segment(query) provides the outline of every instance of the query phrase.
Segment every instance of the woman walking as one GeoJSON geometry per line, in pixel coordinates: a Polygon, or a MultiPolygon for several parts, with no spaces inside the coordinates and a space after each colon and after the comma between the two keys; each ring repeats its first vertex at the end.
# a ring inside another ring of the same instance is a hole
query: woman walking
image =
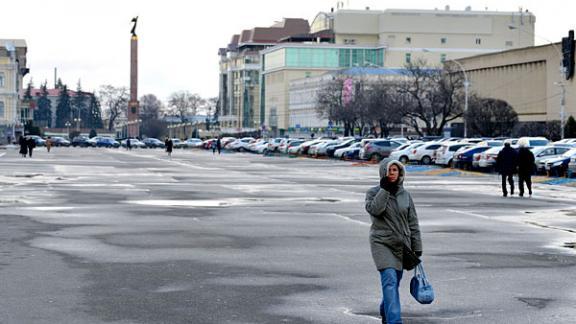
{"type": "Polygon", "coordinates": [[[380,313],[382,317],[382,323],[394,324],[402,323],[400,299],[398,289],[403,272],[403,256],[409,248],[418,256],[422,256],[422,245],[417,215],[411,195],[403,187],[403,182],[405,178],[405,169],[401,162],[385,158],[380,164],[380,185],[372,188],[366,193],[366,210],[370,214],[372,222],[370,233],[370,245],[373,259],[380,275],[383,297],[380,306],[380,313]]]}
{"type": "Polygon", "coordinates": [[[24,136],[20,136],[19,141],[20,148],[19,152],[21,155],[21,156],[25,158],[27,156],[28,152],[28,144],[26,139],[24,136]]]}

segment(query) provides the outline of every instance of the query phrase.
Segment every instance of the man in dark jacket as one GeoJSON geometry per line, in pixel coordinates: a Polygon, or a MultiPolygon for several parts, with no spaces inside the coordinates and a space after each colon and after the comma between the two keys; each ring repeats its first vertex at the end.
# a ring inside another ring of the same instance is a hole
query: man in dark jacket
{"type": "Polygon", "coordinates": [[[503,196],[507,198],[508,192],[507,193],[506,179],[510,185],[510,194],[513,195],[514,193],[514,185],[513,174],[515,173],[517,165],[517,152],[511,146],[509,141],[506,141],[503,149],[499,153],[497,157],[496,164],[496,168],[498,172],[502,175],[502,188],[503,196]]]}
{"type": "Polygon", "coordinates": [[[534,170],[535,166],[535,159],[533,154],[527,146],[525,142],[523,141],[519,143],[520,148],[518,152],[518,167],[519,189],[519,196],[523,198],[524,192],[524,181],[528,189],[529,196],[532,196],[532,189],[531,176],[534,170]]]}

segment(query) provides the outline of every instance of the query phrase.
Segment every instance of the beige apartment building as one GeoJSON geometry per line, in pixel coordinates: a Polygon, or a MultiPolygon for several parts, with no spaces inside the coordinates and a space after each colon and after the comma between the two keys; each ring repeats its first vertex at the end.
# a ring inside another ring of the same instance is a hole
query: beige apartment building
{"type": "Polygon", "coordinates": [[[0,143],[5,143],[9,140],[14,141],[15,137],[23,132],[23,123],[30,118],[28,110],[21,101],[20,93],[23,87],[22,78],[30,71],[26,66],[26,62],[27,46],[25,40],[19,39],[0,39],[0,143]]]}
{"type": "Polygon", "coordinates": [[[510,49],[533,46],[535,18],[533,14],[527,11],[509,12],[463,10],[455,11],[448,8],[441,10],[410,10],[392,9],[380,11],[368,9],[364,10],[341,10],[319,13],[310,25],[310,34],[330,33],[334,36],[327,43],[320,40],[295,43],[281,43],[261,51],[261,102],[264,113],[263,124],[275,134],[283,134],[291,127],[289,101],[290,82],[303,78],[317,76],[330,71],[359,67],[402,68],[408,63],[421,59],[426,60],[427,66],[441,68],[445,61],[482,54],[499,52],[510,49]]]}
{"type": "MultiPolygon", "coordinates": [[[[420,58],[425,59],[430,66],[440,66],[447,60],[516,48],[534,46],[534,36],[535,16],[527,11],[509,12],[487,11],[474,11],[469,7],[464,10],[451,10],[448,6],[442,10],[419,10],[389,9],[381,11],[375,10],[340,10],[333,13],[333,26],[336,44],[367,45],[378,45],[387,47],[384,65],[391,68],[401,68],[407,63],[420,58]]],[[[317,16],[317,19],[326,20],[326,16],[317,16]]]]}
{"type": "Polygon", "coordinates": [[[459,59],[470,81],[470,91],[484,97],[494,98],[504,100],[514,108],[518,115],[520,122],[542,122],[558,120],[562,120],[561,111],[562,88],[565,89],[565,120],[571,115],[576,117],[576,85],[573,79],[567,81],[561,69],[561,43],[555,43],[546,45],[516,49],[502,52],[459,59]]]}

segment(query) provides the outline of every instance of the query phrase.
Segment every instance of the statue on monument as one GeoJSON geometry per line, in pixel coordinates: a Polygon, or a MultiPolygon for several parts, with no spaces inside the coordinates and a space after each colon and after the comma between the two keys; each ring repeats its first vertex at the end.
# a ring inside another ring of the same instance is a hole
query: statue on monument
{"type": "Polygon", "coordinates": [[[134,24],[131,31],[132,35],[133,36],[137,36],[135,30],[136,32],[136,28],[138,17],[137,15],[136,17],[132,18],[131,22],[135,23],[134,24]]]}

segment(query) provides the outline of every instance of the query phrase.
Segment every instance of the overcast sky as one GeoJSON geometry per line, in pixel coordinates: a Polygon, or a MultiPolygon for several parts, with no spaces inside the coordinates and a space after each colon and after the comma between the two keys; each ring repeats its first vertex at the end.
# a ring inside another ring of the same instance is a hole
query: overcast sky
{"type": "MultiPolygon", "coordinates": [[[[129,86],[129,53],[131,21],[132,16],[139,16],[137,31],[139,38],[139,96],[151,93],[164,100],[174,91],[187,90],[207,97],[218,96],[218,48],[226,46],[233,34],[257,26],[268,26],[284,18],[305,18],[311,22],[318,11],[327,11],[336,6],[336,1],[318,0],[240,0],[185,1],[169,0],[154,1],[142,0],[89,0],[30,0],[26,1],[3,1],[0,14],[0,39],[16,38],[25,39],[28,45],[28,63],[35,86],[46,80],[53,86],[54,68],[58,68],[58,76],[74,90],[80,78],[84,90],[95,91],[100,85],[129,86]]],[[[576,26],[575,12],[576,5],[570,1],[552,0],[477,0],[435,2],[428,0],[379,1],[359,0],[342,1],[350,9],[362,9],[368,6],[372,9],[426,9],[443,8],[447,4],[454,10],[462,10],[469,5],[475,10],[517,11],[521,7],[536,14],[536,44],[544,44],[549,40],[558,41],[576,26]]]]}

